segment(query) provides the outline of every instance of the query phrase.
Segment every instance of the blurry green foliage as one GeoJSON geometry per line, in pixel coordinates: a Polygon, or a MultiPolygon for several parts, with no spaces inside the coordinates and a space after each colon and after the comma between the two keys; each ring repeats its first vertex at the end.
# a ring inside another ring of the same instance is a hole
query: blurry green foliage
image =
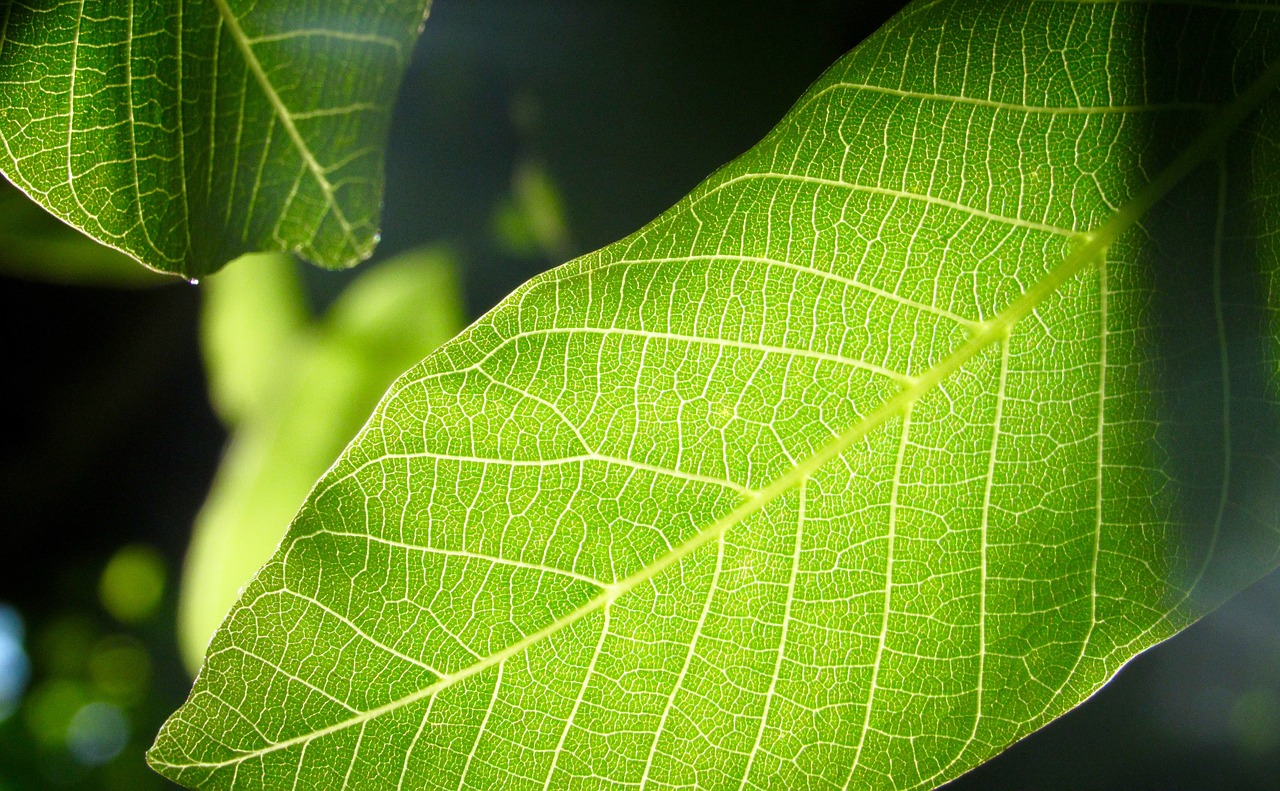
{"type": "Polygon", "coordinates": [[[89,618],[80,613],[72,612],[55,619],[36,633],[33,648],[33,660],[45,676],[78,676],[83,673],[88,654],[97,637],[96,628],[89,618]]]}
{"type": "Polygon", "coordinates": [[[1245,751],[1257,754],[1265,754],[1280,748],[1280,697],[1274,688],[1259,687],[1243,694],[1232,704],[1231,721],[1234,741],[1245,751]]]}
{"type": "Polygon", "coordinates": [[[539,161],[529,159],[519,163],[513,172],[510,195],[497,205],[491,220],[494,235],[501,247],[510,254],[528,256],[539,254],[554,263],[561,263],[573,255],[574,247],[569,231],[562,195],[545,164],[539,161]]]}
{"type": "Polygon", "coordinates": [[[28,729],[39,745],[49,748],[59,747],[65,743],[66,732],[72,718],[78,710],[90,701],[90,691],[82,681],[65,678],[55,678],[44,682],[33,689],[26,700],[25,714],[28,729]]]}
{"type": "Polygon", "coordinates": [[[295,263],[285,256],[257,256],[236,262],[207,281],[203,321],[204,347],[213,404],[233,432],[213,487],[197,519],[182,584],[178,629],[183,655],[192,671],[198,668],[210,637],[255,571],[268,559],[311,487],[359,428],[394,378],[461,329],[464,313],[453,259],[440,249],[409,252],[361,273],[320,320],[309,318],[295,263]]]}
{"type": "MultiPolygon", "coordinates": [[[[67,788],[125,791],[164,787],[163,781],[148,772],[138,758],[153,723],[164,710],[165,690],[156,677],[156,659],[148,645],[168,629],[154,619],[143,632],[122,632],[114,630],[103,614],[93,612],[91,586],[82,604],[31,627],[31,669],[35,682],[20,701],[20,715],[0,723],[0,791],[35,788],[67,788]]],[[[107,567],[124,568],[130,563],[116,563],[120,558],[149,559],[156,554],[150,546],[128,545],[117,552],[107,567]]]]}
{"type": "Polygon", "coordinates": [[[306,328],[310,319],[294,261],[288,256],[276,254],[248,255],[210,280],[204,291],[204,311],[201,341],[207,366],[210,401],[221,418],[229,427],[237,424],[256,406],[265,400],[276,376],[281,350],[306,328]]]}
{"type": "Polygon", "coordinates": [[[116,702],[123,704],[137,703],[149,688],[152,672],[150,656],[137,638],[127,635],[108,635],[95,644],[88,658],[88,674],[95,687],[105,696],[116,702]]]}

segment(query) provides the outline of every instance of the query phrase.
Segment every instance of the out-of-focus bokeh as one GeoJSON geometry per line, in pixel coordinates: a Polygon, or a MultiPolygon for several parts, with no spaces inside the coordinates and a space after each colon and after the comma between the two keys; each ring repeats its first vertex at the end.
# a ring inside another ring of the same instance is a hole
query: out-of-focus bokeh
{"type": "MultiPolygon", "coordinates": [[[[636,230],[762,136],[824,68],[884,22],[894,7],[832,0],[795,4],[708,0],[437,0],[406,79],[393,126],[382,245],[375,259],[347,273],[325,272],[275,257],[241,262],[195,286],[153,275],[68,231],[7,187],[0,189],[0,330],[6,338],[4,431],[0,434],[0,790],[166,788],[141,757],[160,723],[186,695],[191,664],[226,603],[274,544],[307,488],[344,446],[395,374],[535,273],[636,230]],[[205,575],[182,578],[189,547],[205,575]]],[[[1280,576],[1272,576],[1178,638],[1140,657],[1096,698],[951,787],[959,789],[1280,789],[1280,576]]]]}

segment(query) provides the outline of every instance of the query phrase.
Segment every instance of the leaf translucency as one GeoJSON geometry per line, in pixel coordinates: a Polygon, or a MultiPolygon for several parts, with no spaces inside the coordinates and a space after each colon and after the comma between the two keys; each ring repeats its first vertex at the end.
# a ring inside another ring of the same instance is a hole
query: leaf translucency
{"type": "Polygon", "coordinates": [[[0,168],[20,189],[65,221],[154,269],[191,276],[213,271],[240,254],[260,250],[296,251],[325,267],[349,266],[368,256],[376,242],[383,176],[383,152],[392,103],[429,0],[387,0],[373,4],[247,3],[240,0],[185,0],[162,8],[129,0],[90,4],[44,0],[25,2],[3,2],[0,29],[0,168]]]}
{"type": "Polygon", "coordinates": [[[1235,231],[1249,184],[1218,158],[1259,138],[1257,109],[1274,105],[1280,70],[1276,24],[1257,10],[1120,3],[969,6],[919,2],[836,66],[765,141],[636,236],[535,280],[400,380],[295,521],[289,536],[222,627],[189,703],[168,722],[149,758],[165,775],[192,785],[530,786],[928,788],[955,777],[1091,694],[1134,653],[1168,636],[1216,600],[1200,578],[1235,588],[1267,568],[1239,548],[1280,546],[1271,511],[1250,493],[1274,482],[1280,401],[1245,361],[1267,306],[1254,281],[1231,267],[1255,254],[1235,231]],[[1155,76],[1179,30],[1217,24],[1236,37],[1176,62],[1166,85],[1155,76]],[[1111,63],[1034,71],[1066,51],[1108,58],[1149,50],[1151,60],[1128,72],[1111,63]],[[322,706],[270,670],[283,664],[347,708],[322,706]],[[996,74],[1012,40],[1026,47],[1013,76],[996,74]],[[362,640],[325,610],[334,610],[378,641],[362,640]],[[1211,169],[1209,225],[1198,225],[1211,169]],[[392,651],[431,669],[419,674],[392,651]],[[324,607],[278,603],[292,596],[324,607]]]}

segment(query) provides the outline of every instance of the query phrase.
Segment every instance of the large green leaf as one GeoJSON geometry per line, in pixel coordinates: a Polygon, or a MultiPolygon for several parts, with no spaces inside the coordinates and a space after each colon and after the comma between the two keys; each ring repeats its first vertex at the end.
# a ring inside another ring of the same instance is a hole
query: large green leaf
{"type": "Polygon", "coordinates": [[[933,2],[916,2],[826,74],[767,139],[638,234],[534,280],[398,381],[338,463],[318,483],[284,539],[213,640],[189,702],[163,728],[149,759],[166,776],[202,788],[930,788],[958,775],[1086,698],[1130,659],[1275,565],[1280,544],[1280,409],[1266,272],[1275,273],[1275,159],[1280,130],[1280,5],[1195,2],[933,2]]]}
{"type": "Polygon", "coordinates": [[[0,171],[47,209],[100,241],[124,251],[154,269],[193,275],[210,272],[244,251],[293,250],[326,267],[348,266],[366,257],[375,245],[383,181],[383,153],[391,106],[429,0],[342,2],[223,0],[109,0],[89,3],[60,0],[1,0],[0,17],[0,171]]]}

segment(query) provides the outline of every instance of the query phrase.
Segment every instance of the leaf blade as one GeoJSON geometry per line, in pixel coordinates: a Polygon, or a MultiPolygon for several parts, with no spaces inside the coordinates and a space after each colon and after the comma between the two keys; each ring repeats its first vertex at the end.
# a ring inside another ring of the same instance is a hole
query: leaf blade
{"type": "Polygon", "coordinates": [[[128,0],[114,0],[108,5],[6,2],[3,7],[4,46],[0,50],[0,167],[23,191],[70,224],[152,268],[191,276],[213,271],[242,253],[268,250],[295,251],[326,267],[350,266],[368,256],[376,242],[383,176],[383,152],[392,103],[429,1],[398,0],[315,9],[304,3],[259,5],[230,0],[183,2],[160,11],[128,0]]]}
{"type": "MultiPolygon", "coordinates": [[[[1203,97],[1111,97],[1114,84],[1061,78],[1078,112],[1036,113],[1047,156],[1023,153],[1021,136],[993,133],[1031,123],[1022,100],[946,103],[943,90],[861,91],[873,76],[966,79],[970,69],[911,68],[908,52],[972,13],[969,34],[1047,29],[1083,53],[1121,51],[1132,32],[1229,20],[1223,12],[1126,5],[967,8],[963,3],[919,3],[835,68],[767,140],[638,235],[534,281],[399,383],[294,524],[289,539],[214,644],[201,684],[162,734],[151,759],[183,782],[226,784],[230,766],[268,784],[291,767],[313,784],[354,777],[371,784],[538,787],[683,784],[699,787],[930,787],[955,776],[1089,695],[1134,654],[1190,620],[1178,575],[1186,562],[1180,497],[1197,493],[1178,464],[1220,449],[1164,450],[1157,428],[1183,418],[1181,388],[1162,379],[1167,352],[1156,341],[1158,283],[1204,279],[1202,238],[1181,259],[1149,244],[1162,196],[1193,208],[1205,161],[1259,102],[1274,102],[1275,57],[1253,68],[1246,86],[1220,85],[1226,109],[1203,130],[1203,97]],[[235,715],[217,700],[243,698],[263,665],[220,657],[252,643],[316,678],[334,669],[309,657],[324,652],[363,680],[342,688],[347,714],[295,708],[303,722],[271,722],[270,734],[216,746],[191,735],[235,715]],[[947,166],[974,151],[987,178],[956,178],[947,166]],[[360,618],[364,639],[319,609],[319,599],[360,618]],[[1085,105],[1087,88],[1112,104],[1085,105]],[[1079,34],[1073,13],[1095,15],[1079,34]],[[494,558],[528,564],[507,573],[494,558]],[[262,625],[304,623],[298,632],[262,625]]],[[[1242,378],[1222,400],[1237,408],[1248,391],[1271,415],[1224,450],[1229,460],[1257,455],[1275,470],[1276,400],[1242,378]]],[[[1229,18],[1265,53],[1277,30],[1262,13],[1229,18]]],[[[1274,555],[1277,521],[1261,510],[1252,525],[1274,555]]],[[[1205,488],[1244,511],[1225,470],[1205,488]]],[[[1219,366],[1221,331],[1208,346],[1185,357],[1219,366]]],[[[1228,569],[1235,584],[1266,564],[1228,569]]]]}

